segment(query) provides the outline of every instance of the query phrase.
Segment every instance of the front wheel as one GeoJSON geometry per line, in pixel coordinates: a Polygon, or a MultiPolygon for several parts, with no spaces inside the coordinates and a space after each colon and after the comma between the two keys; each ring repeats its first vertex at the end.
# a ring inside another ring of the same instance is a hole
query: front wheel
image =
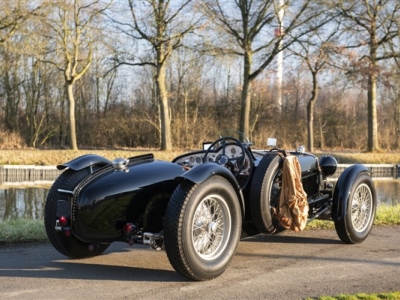
{"type": "Polygon", "coordinates": [[[166,212],[164,233],[166,253],[171,264],[177,272],[193,280],[210,280],[222,274],[229,265],[235,253],[240,238],[241,228],[241,211],[237,195],[231,184],[224,178],[220,176],[213,176],[201,184],[196,184],[186,181],[182,182],[173,193],[166,212]]]}
{"type": "Polygon", "coordinates": [[[365,240],[371,231],[375,217],[377,203],[374,186],[371,177],[365,174],[360,174],[355,180],[351,188],[347,206],[347,211],[345,216],[343,219],[335,221],[335,228],[338,235],[341,240],[346,243],[351,244],[359,243],[365,240]]]}

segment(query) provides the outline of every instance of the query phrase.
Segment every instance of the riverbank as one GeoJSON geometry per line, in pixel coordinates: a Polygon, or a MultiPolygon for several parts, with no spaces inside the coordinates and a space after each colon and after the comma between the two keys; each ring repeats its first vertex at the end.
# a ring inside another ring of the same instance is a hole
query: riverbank
{"type": "MultiPolygon", "coordinates": [[[[181,154],[191,150],[181,149],[177,149],[173,151],[162,151],[155,149],[146,149],[142,148],[128,149],[122,149],[109,150],[95,149],[87,149],[75,151],[71,150],[44,150],[34,149],[0,150],[0,165],[26,165],[49,166],[54,166],[73,159],[81,155],[93,153],[103,156],[111,160],[117,157],[126,158],[142,154],[153,153],[156,159],[165,160],[169,161],[181,154]]],[[[343,151],[317,151],[313,153],[317,156],[330,155],[334,156],[338,162],[344,164],[353,163],[376,164],[400,164],[400,153],[384,152],[386,153],[374,153],[343,151]]]]}
{"type": "MultiPolygon", "coordinates": [[[[0,151],[0,187],[17,184],[18,186],[29,184],[41,185],[46,184],[50,185],[62,172],[55,167],[57,165],[83,155],[91,153],[99,155],[111,160],[117,157],[122,157],[127,158],[152,152],[156,159],[170,161],[180,154],[186,151],[162,151],[155,149],[129,149],[107,150],[81,150],[77,151],[67,150],[50,150],[24,149],[22,150],[4,150],[0,151]]],[[[349,166],[356,163],[361,163],[368,167],[371,172],[373,178],[396,179],[400,178],[400,154],[396,153],[372,153],[328,151],[322,152],[315,152],[316,156],[331,155],[337,158],[338,163],[337,172],[331,177],[334,179],[338,178],[343,171],[349,166]]]]}

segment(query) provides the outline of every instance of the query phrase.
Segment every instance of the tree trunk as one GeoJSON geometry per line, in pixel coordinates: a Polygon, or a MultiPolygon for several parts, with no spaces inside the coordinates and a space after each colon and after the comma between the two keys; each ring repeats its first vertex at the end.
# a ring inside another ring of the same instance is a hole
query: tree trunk
{"type": "Polygon", "coordinates": [[[164,64],[157,66],[156,81],[157,95],[160,105],[161,132],[161,150],[172,150],[171,133],[171,124],[169,112],[169,106],[166,88],[165,85],[165,73],[164,64]]]}
{"type": "Polygon", "coordinates": [[[73,84],[69,82],[66,82],[66,88],[67,98],[69,106],[69,112],[70,142],[70,149],[74,150],[78,150],[77,142],[76,129],[75,108],[75,101],[73,93],[73,84]]]}
{"type": "Polygon", "coordinates": [[[18,112],[19,102],[19,97],[18,93],[19,89],[15,82],[19,80],[15,72],[11,72],[12,74],[6,69],[4,72],[3,78],[4,84],[3,82],[5,92],[4,94],[6,102],[5,107],[5,124],[7,129],[13,132],[19,132],[18,112]]]}
{"type": "Polygon", "coordinates": [[[378,135],[377,107],[376,103],[377,99],[376,91],[377,89],[377,72],[378,68],[377,59],[377,50],[378,46],[376,40],[376,29],[373,23],[373,28],[371,36],[370,49],[370,71],[368,77],[368,140],[368,151],[373,152],[379,150],[378,135]]]}
{"type": "Polygon", "coordinates": [[[314,110],[315,102],[316,102],[318,95],[318,84],[315,72],[312,72],[312,76],[313,86],[312,95],[307,105],[307,118],[308,138],[308,143],[307,148],[308,146],[308,151],[313,152],[314,150],[314,134],[313,130],[314,110]]]}
{"type": "Polygon", "coordinates": [[[321,149],[325,148],[325,144],[324,131],[323,132],[324,125],[321,120],[321,118],[318,118],[319,129],[320,141],[320,147],[321,149]]]}
{"type": "Polygon", "coordinates": [[[369,76],[368,85],[368,151],[373,152],[379,150],[378,137],[377,111],[376,100],[376,93],[377,79],[375,74],[369,76]]]}
{"type": "Polygon", "coordinates": [[[400,147],[400,94],[398,94],[396,99],[395,102],[395,114],[394,118],[395,136],[395,147],[398,148],[400,147]]]}
{"type": "Polygon", "coordinates": [[[240,138],[250,137],[249,127],[249,123],[251,103],[251,96],[249,92],[251,88],[251,80],[250,76],[252,60],[252,55],[246,52],[244,60],[243,79],[242,91],[241,96],[241,101],[240,118],[239,131],[244,135],[240,135],[240,138]]]}

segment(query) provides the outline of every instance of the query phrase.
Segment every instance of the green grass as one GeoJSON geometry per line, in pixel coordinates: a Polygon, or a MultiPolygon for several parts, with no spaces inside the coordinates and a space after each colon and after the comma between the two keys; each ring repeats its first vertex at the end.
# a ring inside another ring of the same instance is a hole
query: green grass
{"type": "Polygon", "coordinates": [[[348,295],[341,295],[333,297],[331,296],[324,296],[316,298],[307,298],[307,300],[362,300],[381,300],[385,299],[390,300],[395,300],[400,299],[400,291],[394,291],[396,292],[386,293],[367,294],[361,293],[362,294],[348,295]]]}
{"type": "MultiPolygon", "coordinates": [[[[376,217],[374,223],[375,226],[383,226],[400,225],[400,204],[393,206],[382,204],[378,206],[377,211],[376,217]]],[[[307,225],[306,229],[334,229],[334,224],[332,221],[314,220],[307,225]]]]}
{"type": "Polygon", "coordinates": [[[3,244],[23,243],[30,242],[45,242],[48,240],[45,232],[43,220],[19,219],[4,221],[0,221],[0,245],[3,244]]]}
{"type": "Polygon", "coordinates": [[[384,205],[383,206],[382,204],[378,206],[377,211],[377,215],[374,224],[379,226],[380,225],[400,225],[400,204],[394,206],[384,205]]]}

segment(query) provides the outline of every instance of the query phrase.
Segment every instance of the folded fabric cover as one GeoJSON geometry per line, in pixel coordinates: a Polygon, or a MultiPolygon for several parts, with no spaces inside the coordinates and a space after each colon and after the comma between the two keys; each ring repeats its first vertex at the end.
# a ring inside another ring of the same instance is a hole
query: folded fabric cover
{"type": "Polygon", "coordinates": [[[282,226],[295,231],[302,231],[306,226],[309,208],[306,194],[303,188],[301,180],[301,170],[299,162],[296,156],[290,156],[285,157],[283,163],[282,186],[280,196],[279,207],[276,216],[282,226]]]}

